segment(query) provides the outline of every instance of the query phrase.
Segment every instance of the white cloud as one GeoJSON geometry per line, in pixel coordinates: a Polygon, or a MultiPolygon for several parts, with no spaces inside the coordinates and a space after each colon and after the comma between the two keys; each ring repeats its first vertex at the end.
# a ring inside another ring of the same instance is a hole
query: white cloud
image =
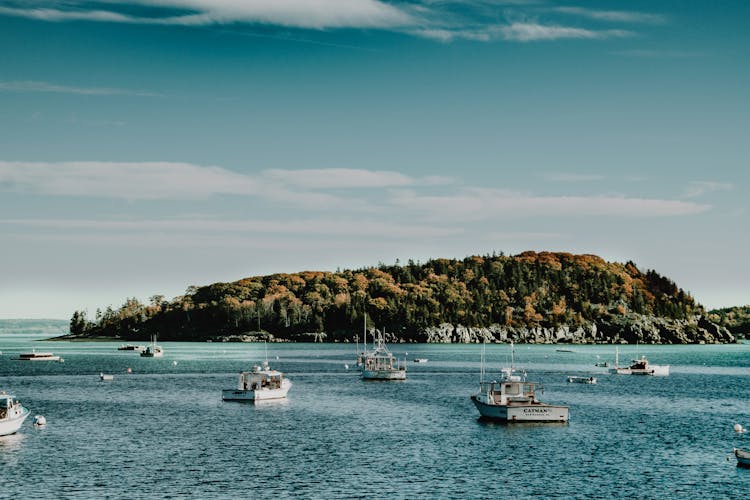
{"type": "Polygon", "coordinates": [[[217,167],[203,167],[182,163],[150,162],[140,163],[92,162],[69,162],[53,163],[31,162],[0,162],[0,190],[16,192],[58,196],[101,197],[132,199],[188,199],[203,198],[218,194],[256,194],[259,190],[258,184],[253,178],[217,167]]]}
{"type": "MultiPolygon", "coordinates": [[[[695,214],[708,210],[709,205],[677,200],[631,198],[619,195],[577,196],[540,196],[529,193],[482,187],[464,187],[447,194],[425,194],[426,187],[432,192],[437,185],[444,192],[451,187],[449,178],[416,179],[397,172],[348,169],[269,170],[257,175],[239,173],[216,167],[206,167],[183,163],[152,162],[148,163],[84,162],[43,163],[0,162],[0,191],[43,195],[136,200],[187,200],[229,195],[252,197],[264,200],[269,208],[287,206],[319,211],[342,210],[393,218],[432,221],[442,218],[458,221],[470,221],[542,216],[592,216],[657,217],[695,214]],[[341,190],[336,195],[320,191],[329,189],[341,190]]],[[[691,184],[693,195],[710,190],[728,189],[726,184],[703,182],[691,184]]]]}
{"type": "Polygon", "coordinates": [[[318,29],[333,28],[391,28],[412,25],[414,21],[408,13],[389,4],[374,0],[165,0],[133,0],[132,3],[153,7],[163,7],[185,10],[185,14],[162,17],[140,17],[103,9],[85,10],[87,2],[47,2],[50,8],[24,8],[0,7],[0,14],[18,16],[50,21],[86,20],[91,21],[151,24],[186,25],[203,25],[233,23],[238,22],[268,24],[290,27],[318,29]]]}
{"type": "Polygon", "coordinates": [[[523,22],[515,22],[509,25],[498,28],[506,40],[523,42],[538,41],[549,41],[563,39],[600,39],[631,36],[630,32],[623,30],[600,30],[600,31],[562,26],[550,25],[544,25],[535,23],[523,22]]]}
{"type": "Polygon", "coordinates": [[[404,191],[394,194],[391,203],[402,208],[424,214],[436,219],[467,220],[478,220],[506,218],[581,216],[636,217],[657,217],[689,215],[704,212],[710,209],[710,205],[674,200],[633,198],[618,196],[539,196],[502,190],[482,188],[468,188],[451,195],[437,196],[421,196],[413,191],[404,191]]]}
{"type": "MultiPolygon", "coordinates": [[[[450,2],[386,2],[378,0],[134,0],[126,1],[102,0],[91,2],[80,0],[38,0],[30,5],[18,4],[13,7],[0,7],[0,14],[18,16],[57,22],[76,20],[129,23],[195,26],[225,25],[238,23],[255,24],[317,30],[343,28],[388,30],[447,43],[456,40],[468,40],[482,42],[501,40],[520,42],[545,41],[565,39],[603,39],[628,36],[632,33],[624,30],[601,30],[525,21],[498,24],[498,6],[482,2],[464,2],[459,10],[450,2]],[[124,10],[128,3],[155,9],[146,14],[136,16],[124,10]]],[[[661,22],[661,15],[619,11],[601,11],[572,7],[553,9],[545,9],[530,2],[502,2],[506,6],[504,16],[524,19],[541,11],[552,12],[561,15],[575,15],[589,19],[622,22],[661,22]]]]}
{"type": "Polygon", "coordinates": [[[711,192],[732,190],[735,187],[729,183],[710,181],[694,181],[689,183],[683,194],[684,197],[698,197],[711,192]]]}
{"type": "Polygon", "coordinates": [[[355,169],[331,168],[324,169],[283,170],[279,169],[267,170],[262,173],[264,177],[289,185],[313,189],[362,188],[376,188],[412,185],[415,181],[411,178],[398,172],[386,171],[375,171],[355,169]]]}
{"type": "Polygon", "coordinates": [[[609,11],[589,9],[578,7],[560,7],[553,10],[558,12],[585,17],[592,19],[603,21],[630,23],[663,23],[667,20],[663,15],[629,11],[609,11]]]}
{"type": "Polygon", "coordinates": [[[129,95],[153,97],[160,94],[145,91],[100,87],[80,87],[60,85],[48,82],[32,81],[0,81],[0,92],[4,91],[19,92],[38,92],[65,93],[85,95],[129,95]]]}

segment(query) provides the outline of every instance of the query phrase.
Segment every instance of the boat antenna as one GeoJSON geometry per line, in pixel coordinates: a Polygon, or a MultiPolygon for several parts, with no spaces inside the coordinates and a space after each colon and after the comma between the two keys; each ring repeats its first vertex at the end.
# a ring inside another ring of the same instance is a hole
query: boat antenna
{"type": "Polygon", "coordinates": [[[484,372],[485,358],[486,342],[486,338],[484,338],[482,348],[480,362],[480,385],[483,383],[484,379],[484,372]]]}
{"type": "Polygon", "coordinates": [[[363,347],[365,354],[367,351],[367,321],[366,310],[364,313],[364,318],[363,327],[364,331],[363,336],[364,334],[363,341],[363,347]]]}
{"type": "Polygon", "coordinates": [[[512,340],[511,340],[510,344],[511,350],[511,375],[514,370],[514,344],[512,340]]]}

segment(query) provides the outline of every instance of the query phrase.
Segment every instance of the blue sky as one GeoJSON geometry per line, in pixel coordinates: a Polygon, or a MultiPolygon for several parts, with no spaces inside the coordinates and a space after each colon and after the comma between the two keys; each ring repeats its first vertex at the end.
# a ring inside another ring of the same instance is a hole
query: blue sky
{"type": "Polygon", "coordinates": [[[127,297],[178,296],[189,286],[273,273],[352,268],[409,260],[545,250],[595,254],[666,274],[708,308],[750,304],[748,164],[750,101],[750,4],[744,1],[570,1],[187,0],[0,1],[0,318],[69,318],[74,310],[119,306],[127,297]]]}

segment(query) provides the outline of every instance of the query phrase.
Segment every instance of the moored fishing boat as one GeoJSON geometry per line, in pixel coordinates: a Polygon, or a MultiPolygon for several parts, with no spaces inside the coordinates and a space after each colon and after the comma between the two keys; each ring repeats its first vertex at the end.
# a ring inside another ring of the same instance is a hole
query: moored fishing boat
{"type": "Polygon", "coordinates": [[[0,395],[0,436],[10,435],[16,433],[30,413],[29,410],[24,407],[11,395],[7,394],[3,391],[0,395]]]}
{"type": "Polygon", "coordinates": [[[597,379],[594,377],[571,376],[568,376],[566,380],[570,383],[593,384],[597,384],[597,379]]]}
{"type": "Polygon", "coordinates": [[[401,364],[395,356],[389,351],[384,341],[382,332],[378,332],[375,337],[375,342],[374,349],[370,351],[365,350],[360,357],[359,363],[361,364],[361,378],[365,380],[406,380],[406,366],[401,364]]]}
{"type": "Polygon", "coordinates": [[[31,361],[62,361],[61,357],[50,352],[37,352],[33,349],[31,353],[20,353],[17,358],[13,358],[14,360],[31,361]]]}
{"type": "Polygon", "coordinates": [[[286,398],[288,392],[292,385],[291,381],[284,377],[283,373],[270,368],[268,362],[264,361],[261,366],[255,365],[251,371],[240,372],[237,388],[233,389],[226,389],[222,390],[222,399],[225,401],[257,401],[286,398]]]}
{"type": "MultiPolygon", "coordinates": [[[[364,380],[406,380],[406,358],[403,366],[399,361],[387,348],[384,338],[384,333],[376,330],[374,337],[374,341],[373,350],[368,351],[367,346],[367,318],[365,314],[364,319],[364,339],[362,352],[357,351],[357,365],[361,370],[361,378],[364,380]]],[[[419,358],[426,362],[427,358],[419,358]]]]}
{"type": "Polygon", "coordinates": [[[651,365],[643,354],[640,359],[633,359],[631,363],[628,367],[619,367],[619,352],[616,347],[615,354],[615,366],[609,369],[609,373],[614,374],[639,375],[662,376],[668,376],[670,367],[669,365],[651,365]]]}
{"type": "Polygon", "coordinates": [[[135,351],[142,352],[146,347],[141,345],[125,344],[119,346],[117,350],[122,351],[135,351]]]}
{"type": "Polygon", "coordinates": [[[484,345],[482,352],[482,357],[479,392],[471,397],[482,418],[504,422],[567,422],[569,418],[569,407],[544,403],[539,401],[536,396],[536,391],[542,389],[539,384],[526,382],[525,376],[515,375],[515,369],[513,365],[513,345],[511,342],[511,367],[501,369],[501,375],[500,380],[484,381],[484,345]]]}
{"type": "Polygon", "coordinates": [[[151,344],[145,347],[140,353],[140,357],[163,357],[164,353],[163,348],[156,344],[156,335],[152,336],[152,340],[151,344]]]}

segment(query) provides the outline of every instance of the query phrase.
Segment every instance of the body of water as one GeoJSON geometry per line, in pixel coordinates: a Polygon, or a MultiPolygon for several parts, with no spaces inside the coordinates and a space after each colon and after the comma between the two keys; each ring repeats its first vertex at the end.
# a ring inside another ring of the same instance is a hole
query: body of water
{"type": "MultiPolygon", "coordinates": [[[[560,352],[552,345],[516,346],[516,364],[526,369],[529,381],[543,382],[542,401],[570,405],[569,424],[495,424],[482,422],[469,398],[478,388],[481,345],[390,345],[399,359],[429,358],[428,363],[408,363],[408,379],[403,382],[365,382],[357,376],[354,344],[280,344],[162,343],[166,356],[154,360],[116,349],[120,343],[39,342],[34,335],[4,334],[0,336],[0,389],[14,393],[32,413],[46,416],[47,426],[35,429],[29,418],[18,434],[0,438],[1,491],[28,498],[354,498],[521,498],[532,497],[745,498],[750,490],[750,470],[737,468],[735,458],[727,459],[735,446],[750,448],[750,437],[733,432],[735,422],[750,427],[750,345],[660,346],[620,346],[620,362],[644,354],[652,363],[672,365],[669,378],[605,375],[595,362],[615,359],[613,346],[571,346],[572,352],[560,352]],[[238,372],[267,357],[271,366],[285,372],[294,384],[287,400],[257,404],[221,402],[221,389],[234,387],[238,372]],[[13,361],[13,356],[34,349],[62,355],[65,363],[13,361]],[[567,375],[595,375],[597,385],[567,384],[567,375]],[[113,381],[100,381],[99,372],[114,374],[113,381]]],[[[508,363],[508,345],[487,345],[487,371],[496,372],[508,363]]]]}

